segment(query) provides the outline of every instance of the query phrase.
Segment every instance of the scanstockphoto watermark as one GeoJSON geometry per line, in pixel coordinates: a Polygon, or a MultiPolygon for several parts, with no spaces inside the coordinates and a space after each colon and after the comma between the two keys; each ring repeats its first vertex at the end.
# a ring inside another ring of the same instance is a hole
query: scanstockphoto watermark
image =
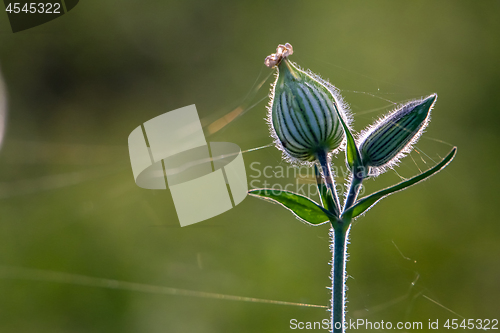
{"type": "MultiPolygon", "coordinates": [[[[344,322],[344,329],[350,329],[355,330],[359,329],[368,330],[388,330],[392,329],[403,330],[419,330],[423,329],[423,322],[400,322],[394,323],[387,321],[375,321],[373,322],[362,318],[355,320],[351,320],[344,322]]],[[[290,330],[315,330],[319,329],[328,330],[332,330],[332,324],[327,318],[320,321],[313,322],[309,321],[300,321],[296,319],[291,319],[289,323],[290,330]]],[[[341,329],[341,323],[337,321],[335,329],[341,329]]]]}
{"type": "MultiPolygon", "coordinates": [[[[250,189],[266,188],[278,191],[292,191],[308,197],[319,194],[318,192],[314,168],[307,165],[279,165],[275,166],[267,165],[255,161],[250,164],[250,171],[248,175],[250,179],[249,186],[250,189]],[[294,181],[283,183],[283,180],[293,180],[294,181]]],[[[351,173],[347,167],[332,166],[331,168],[334,175],[347,179],[351,173]]],[[[336,183],[337,193],[344,193],[346,189],[344,183],[336,183]]],[[[360,195],[364,194],[364,187],[360,187],[360,195]]]]}

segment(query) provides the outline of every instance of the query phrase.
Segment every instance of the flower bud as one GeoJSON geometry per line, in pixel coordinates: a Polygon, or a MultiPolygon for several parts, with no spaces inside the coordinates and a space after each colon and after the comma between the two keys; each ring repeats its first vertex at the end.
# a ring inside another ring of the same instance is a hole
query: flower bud
{"type": "Polygon", "coordinates": [[[336,88],[312,73],[301,70],[286,58],[293,53],[292,45],[288,44],[278,46],[276,54],[269,55],[265,61],[266,66],[278,69],[278,75],[272,87],[268,118],[271,134],[275,140],[276,147],[283,151],[285,159],[296,161],[315,161],[319,155],[325,155],[332,151],[339,150],[344,140],[344,131],[339,118],[339,114],[344,117],[346,123],[350,123],[342,100],[338,94],[336,88]]]}
{"type": "Polygon", "coordinates": [[[437,95],[433,94],[422,100],[413,101],[393,111],[361,133],[359,141],[360,152],[364,166],[371,168],[371,175],[377,175],[392,167],[399,162],[399,160],[412,150],[413,145],[417,142],[430,120],[430,112],[436,100],[437,95]]]}

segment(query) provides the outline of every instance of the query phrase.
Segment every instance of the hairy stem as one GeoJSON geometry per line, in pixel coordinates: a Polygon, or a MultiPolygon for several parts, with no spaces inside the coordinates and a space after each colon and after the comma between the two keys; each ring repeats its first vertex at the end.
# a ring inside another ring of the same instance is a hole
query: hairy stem
{"type": "Polygon", "coordinates": [[[332,266],[331,275],[332,283],[331,314],[331,318],[332,328],[330,332],[337,333],[344,333],[345,309],[345,279],[346,275],[345,270],[347,239],[350,228],[349,226],[346,230],[343,226],[338,226],[338,227],[330,229],[330,234],[332,241],[332,266]]]}
{"type": "MultiPolygon", "coordinates": [[[[362,185],[363,180],[364,179],[359,177],[355,174],[353,174],[352,179],[347,197],[346,198],[344,206],[343,211],[344,212],[350,208],[354,203],[356,200],[362,185]]],[[[346,218],[350,219],[350,216],[346,218]]]]}
{"type": "Polygon", "coordinates": [[[340,214],[340,204],[335,186],[335,181],[330,168],[330,164],[328,160],[328,156],[326,152],[321,152],[323,153],[318,154],[317,158],[320,164],[325,183],[330,190],[334,200],[336,212],[335,212],[338,217],[340,214]]]}

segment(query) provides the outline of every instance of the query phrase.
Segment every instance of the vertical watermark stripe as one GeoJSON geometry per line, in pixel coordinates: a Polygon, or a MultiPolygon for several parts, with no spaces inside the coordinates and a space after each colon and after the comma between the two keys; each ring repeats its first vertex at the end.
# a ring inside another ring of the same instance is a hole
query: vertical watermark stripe
{"type": "Polygon", "coordinates": [[[67,9],[66,5],[65,0],[61,0],[61,2],[63,9],[64,13],[67,13],[67,9]]]}

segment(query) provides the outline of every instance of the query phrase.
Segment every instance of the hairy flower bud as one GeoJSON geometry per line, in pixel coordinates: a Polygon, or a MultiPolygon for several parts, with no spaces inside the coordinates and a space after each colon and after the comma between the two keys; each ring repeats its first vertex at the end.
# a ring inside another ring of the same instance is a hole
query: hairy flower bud
{"type": "Polygon", "coordinates": [[[417,142],[430,120],[430,113],[438,95],[434,94],[422,100],[413,101],[391,112],[361,133],[359,141],[360,151],[362,160],[365,167],[371,167],[371,175],[377,175],[398,163],[400,159],[410,152],[413,146],[417,142]]]}
{"type": "Polygon", "coordinates": [[[273,68],[278,67],[278,75],[272,87],[268,119],[270,126],[271,134],[275,139],[275,143],[278,149],[282,150],[286,158],[293,161],[315,161],[319,155],[325,155],[332,151],[338,151],[344,140],[344,131],[339,118],[339,113],[344,119],[349,124],[346,108],[335,87],[310,72],[303,71],[287,59],[293,52],[292,45],[288,44],[278,46],[276,54],[269,55],[265,61],[266,66],[273,68]]]}

